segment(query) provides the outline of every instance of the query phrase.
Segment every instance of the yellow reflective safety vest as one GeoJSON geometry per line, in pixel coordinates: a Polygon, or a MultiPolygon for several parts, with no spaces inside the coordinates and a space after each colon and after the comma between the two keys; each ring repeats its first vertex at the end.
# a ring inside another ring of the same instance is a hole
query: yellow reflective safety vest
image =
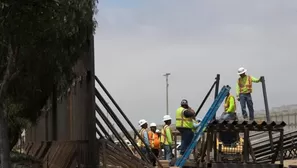
{"type": "Polygon", "coordinates": [[[186,109],[182,107],[179,107],[176,112],[176,128],[186,128],[193,129],[193,122],[192,118],[187,118],[184,116],[184,112],[186,109]]]}
{"type": "Polygon", "coordinates": [[[227,112],[235,112],[236,110],[236,104],[234,96],[233,96],[230,94],[225,100],[225,104],[224,105],[226,113],[227,112]],[[231,100],[233,101],[230,101],[231,100]]]}
{"type": "MultiPolygon", "coordinates": [[[[137,139],[137,145],[140,147],[144,147],[145,145],[141,140],[141,139],[137,137],[136,141],[137,139]]],[[[139,133],[142,139],[144,139],[144,134],[146,130],[147,129],[142,128],[139,133]]]]}
{"type": "Polygon", "coordinates": [[[241,77],[238,79],[239,93],[252,93],[252,77],[248,75],[242,78],[241,77]]]}
{"type": "Polygon", "coordinates": [[[173,136],[172,135],[172,131],[168,125],[164,125],[163,129],[161,131],[161,144],[167,145],[171,145],[172,143],[173,136]],[[167,137],[167,133],[166,135],[167,129],[169,129],[170,134],[169,136],[171,137],[167,137]]]}

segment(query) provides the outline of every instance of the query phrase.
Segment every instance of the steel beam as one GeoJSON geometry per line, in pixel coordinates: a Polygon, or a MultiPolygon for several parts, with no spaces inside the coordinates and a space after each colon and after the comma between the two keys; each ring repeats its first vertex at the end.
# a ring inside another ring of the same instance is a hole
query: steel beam
{"type": "Polygon", "coordinates": [[[209,96],[212,91],[214,87],[215,86],[216,86],[217,81],[215,81],[208,92],[200,105],[197,110],[195,114],[195,118],[197,116],[204,105],[209,96]]]}
{"type": "Polygon", "coordinates": [[[110,129],[111,131],[115,136],[124,148],[128,151],[130,151],[129,147],[127,145],[121,137],[113,126],[104,114],[103,112],[97,104],[96,106],[96,110],[100,116],[106,124],[110,129]]]}
{"type": "MultiPolygon", "coordinates": [[[[148,158],[143,154],[138,146],[125,127],[121,122],[119,119],[112,110],[108,104],[104,99],[102,95],[96,89],[96,95],[99,100],[102,104],[109,114],[113,119],[124,134],[131,143],[136,149],[141,157],[148,162],[150,162],[148,158]]],[[[149,147],[147,147],[147,151],[154,155],[151,151],[149,147]]]]}
{"type": "MultiPolygon", "coordinates": [[[[95,79],[100,86],[108,97],[112,102],[123,117],[132,129],[134,132],[138,137],[145,145],[146,150],[154,157],[156,158],[159,165],[161,165],[161,164],[156,157],[152,152],[149,146],[145,143],[143,138],[140,135],[136,129],[128,118],[116,102],[110,94],[105,87],[101,82],[97,76],[95,76],[95,79]]],[[[123,132],[125,133],[126,131],[127,135],[126,137],[130,140],[130,141],[133,146],[138,150],[139,149],[140,153],[138,154],[142,155],[142,153],[137,145],[134,140],[130,135],[124,126],[120,126],[123,127],[123,132]]],[[[111,115],[112,112],[114,114],[108,104],[105,105],[105,106],[110,114],[111,115]]],[[[114,116],[113,118],[114,120],[118,120],[119,122],[118,124],[122,125],[122,124],[119,120],[116,115],[112,115],[114,116]]],[[[97,89],[95,94],[100,95],[97,89]]],[[[143,154],[144,159],[148,161],[150,161],[144,156],[143,154]]],[[[103,101],[105,101],[104,98],[103,101]]]]}
{"type": "MultiPolygon", "coordinates": [[[[266,89],[265,79],[263,75],[261,78],[261,79],[263,94],[264,99],[264,103],[265,107],[266,115],[267,122],[271,122],[270,115],[269,107],[268,105],[268,101],[266,89]]],[[[269,133],[269,137],[271,145],[271,151],[273,151],[274,150],[273,145],[272,135],[271,131],[267,132],[269,133]]]]}

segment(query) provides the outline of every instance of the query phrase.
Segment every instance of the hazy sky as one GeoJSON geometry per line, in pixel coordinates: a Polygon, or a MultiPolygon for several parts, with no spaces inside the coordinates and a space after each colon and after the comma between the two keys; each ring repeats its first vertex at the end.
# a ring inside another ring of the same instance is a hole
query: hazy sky
{"type": "MultiPolygon", "coordinates": [[[[221,85],[230,85],[234,94],[238,68],[242,66],[248,69],[248,73],[256,77],[265,75],[270,107],[280,106],[286,104],[295,104],[297,92],[296,88],[297,82],[296,76],[297,50],[297,0],[251,0],[247,1],[233,0],[207,0],[203,1],[193,0],[182,1],[172,0],[148,0],[144,1],[136,0],[100,0],[99,9],[97,16],[98,26],[95,37],[95,60],[96,74],[102,81],[123,110],[133,123],[137,124],[138,120],[143,118],[151,122],[162,123],[162,118],[166,111],[165,98],[165,78],[163,74],[168,72],[172,74],[169,78],[169,108],[171,116],[175,118],[175,111],[178,107],[182,98],[188,99],[190,106],[197,109],[214,80],[217,73],[221,74],[221,85]]],[[[255,109],[260,110],[264,108],[261,84],[254,84],[253,100],[255,109]]],[[[202,111],[200,117],[207,111],[213,99],[209,99],[202,111]]],[[[241,113],[239,103],[237,103],[239,115],[241,113]]]]}

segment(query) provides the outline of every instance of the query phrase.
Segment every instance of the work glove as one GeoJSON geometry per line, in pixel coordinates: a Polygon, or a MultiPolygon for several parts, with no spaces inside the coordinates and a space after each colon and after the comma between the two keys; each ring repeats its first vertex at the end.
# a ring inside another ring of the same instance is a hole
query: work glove
{"type": "Polygon", "coordinates": [[[237,100],[240,101],[240,97],[237,97],[237,100]]]}
{"type": "Polygon", "coordinates": [[[260,78],[260,82],[263,82],[264,78],[262,75],[260,78]]]}

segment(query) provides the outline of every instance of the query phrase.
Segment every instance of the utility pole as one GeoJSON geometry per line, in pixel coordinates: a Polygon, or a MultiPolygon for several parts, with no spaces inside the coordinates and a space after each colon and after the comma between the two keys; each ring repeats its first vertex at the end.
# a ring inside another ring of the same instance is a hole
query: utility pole
{"type": "Polygon", "coordinates": [[[171,73],[165,73],[167,74],[162,75],[166,77],[166,115],[169,115],[169,111],[168,106],[169,108],[168,97],[168,86],[169,88],[168,78],[170,74],[171,73]]]}

